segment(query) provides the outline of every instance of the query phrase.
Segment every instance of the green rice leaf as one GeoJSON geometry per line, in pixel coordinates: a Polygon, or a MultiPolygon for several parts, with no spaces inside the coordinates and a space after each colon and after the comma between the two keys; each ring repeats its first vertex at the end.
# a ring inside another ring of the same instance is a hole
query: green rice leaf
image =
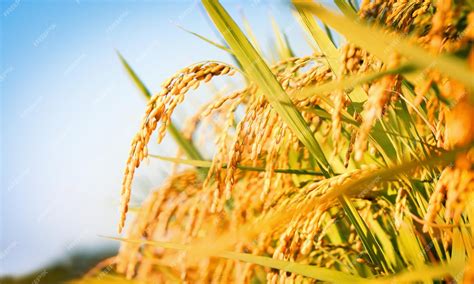
{"type": "MultiPolygon", "coordinates": [[[[414,231],[412,226],[406,226],[402,225],[398,230],[396,237],[397,245],[398,243],[399,252],[401,256],[407,264],[412,265],[415,269],[423,265],[427,254],[427,250],[430,247],[423,246],[418,239],[414,231]]],[[[411,224],[407,223],[405,224],[411,224]]]]}
{"type": "Polygon", "coordinates": [[[383,227],[376,219],[372,218],[367,218],[367,225],[373,232],[374,237],[379,240],[380,246],[383,251],[386,258],[386,262],[392,271],[396,271],[397,264],[399,263],[399,259],[398,255],[395,250],[393,243],[391,241],[391,235],[388,234],[385,227],[383,227]]]}
{"type": "Polygon", "coordinates": [[[341,196],[339,199],[343,207],[344,211],[346,215],[349,219],[351,224],[354,225],[358,235],[361,239],[363,245],[367,252],[372,263],[383,270],[386,273],[390,272],[390,268],[387,262],[387,258],[384,253],[381,245],[372,232],[364,220],[359,213],[352,204],[352,202],[345,196],[341,196]]]}
{"type": "MultiPolygon", "coordinates": [[[[245,32],[247,33],[247,37],[249,41],[251,44],[260,55],[261,56],[263,56],[264,53],[263,52],[256,35],[254,33],[249,21],[248,20],[243,12],[244,11],[241,11],[241,15],[243,27],[245,32]]],[[[223,34],[224,38],[226,37],[223,34]]],[[[222,30],[221,33],[222,35],[222,30]]]]}
{"type": "Polygon", "coordinates": [[[323,151],[300,113],[293,104],[291,100],[282,87],[278,82],[267,65],[234,21],[218,1],[206,0],[202,0],[203,4],[211,18],[225,39],[244,69],[250,79],[256,82],[272,106],[279,114],[299,139],[308,149],[312,156],[316,159],[321,170],[327,175],[332,171],[331,167],[323,151]]]}
{"type": "MultiPolygon", "coordinates": [[[[178,145],[189,158],[199,160],[204,159],[200,153],[190,140],[186,139],[182,134],[171,121],[167,127],[169,132],[178,145]]],[[[152,95],[151,93],[138,76],[125,59],[117,50],[117,53],[120,60],[128,74],[139,90],[142,95],[148,100],[152,95]]],[[[208,172],[201,168],[201,174],[205,176],[208,172]]]]}
{"type": "Polygon", "coordinates": [[[178,26],[178,28],[179,28],[186,32],[191,34],[208,43],[220,49],[229,53],[229,54],[233,54],[232,50],[231,50],[227,47],[209,39],[201,35],[186,29],[184,27],[178,26]]]}
{"type": "Polygon", "coordinates": [[[343,13],[346,17],[352,18],[356,18],[357,16],[355,9],[352,7],[350,3],[349,3],[345,0],[334,0],[335,3],[338,7],[343,13]]]}
{"type": "MultiPolygon", "coordinates": [[[[317,23],[312,14],[308,11],[295,6],[298,13],[299,19],[303,26],[306,30],[312,37],[315,41],[319,47],[321,51],[325,56],[331,69],[336,76],[339,76],[341,68],[342,68],[340,60],[341,55],[339,51],[336,47],[331,39],[328,35],[317,23]]],[[[367,95],[362,88],[355,85],[356,88],[349,94],[349,97],[352,101],[359,102],[365,101],[367,99],[367,95]]]]}
{"type": "Polygon", "coordinates": [[[309,34],[310,34],[315,41],[327,60],[331,69],[335,74],[339,74],[340,70],[341,70],[340,53],[328,36],[318,24],[314,18],[313,14],[306,10],[296,7],[298,19],[307,32],[309,34]]]}
{"type": "Polygon", "coordinates": [[[308,86],[297,91],[292,93],[292,97],[302,99],[313,96],[319,94],[324,94],[332,92],[336,90],[345,89],[350,89],[360,85],[366,83],[379,79],[387,75],[400,74],[410,73],[414,71],[414,67],[408,64],[396,68],[383,71],[361,74],[354,75],[343,78],[340,80],[335,80],[325,83],[318,85],[314,85],[308,86]]]}
{"type": "MultiPolygon", "coordinates": [[[[115,284],[120,283],[139,284],[143,284],[147,282],[145,282],[137,280],[128,279],[124,276],[116,274],[112,271],[106,273],[104,272],[99,272],[96,276],[92,276],[82,277],[81,279],[77,279],[65,282],[65,283],[74,284],[109,284],[107,283],[115,284]]],[[[33,283],[35,283],[34,280],[33,283]]]]}
{"type": "Polygon", "coordinates": [[[121,54],[120,52],[116,51],[119,58],[127,73],[130,77],[134,83],[135,85],[139,90],[141,95],[142,95],[148,100],[152,95],[151,93],[138,76],[134,71],[129,64],[121,54]]]}
{"type": "MultiPolygon", "coordinates": [[[[466,262],[466,247],[463,240],[461,233],[461,231],[457,228],[453,230],[452,250],[451,259],[450,263],[454,266],[462,268],[463,266],[466,262]]],[[[464,270],[460,269],[458,271],[454,272],[456,280],[458,283],[463,277],[463,271],[464,270]]]]}
{"type": "Polygon", "coordinates": [[[172,122],[168,126],[168,130],[169,132],[172,136],[179,146],[188,157],[188,158],[198,160],[203,159],[202,155],[190,140],[186,139],[176,127],[172,122]]]}
{"type": "MultiPolygon", "coordinates": [[[[202,160],[193,160],[176,158],[150,154],[149,156],[155,158],[165,161],[176,163],[189,165],[202,168],[210,168],[212,165],[212,161],[202,160]]],[[[294,174],[301,175],[305,175],[322,176],[323,173],[310,170],[300,169],[274,169],[274,172],[279,173],[294,174]]],[[[267,169],[260,167],[256,167],[241,165],[237,165],[237,169],[238,168],[245,171],[250,171],[263,172],[267,169]]],[[[222,168],[227,168],[227,164],[223,164],[222,168]]]]}
{"type": "Polygon", "coordinates": [[[280,270],[298,274],[327,282],[338,283],[361,283],[366,279],[353,275],[331,269],[323,268],[311,265],[275,259],[269,257],[229,251],[215,250],[207,245],[204,247],[185,245],[172,242],[156,241],[147,241],[127,239],[123,238],[106,237],[112,239],[132,243],[145,244],[168,249],[187,251],[191,253],[200,253],[205,255],[219,257],[232,260],[241,261],[248,263],[252,263],[266,267],[280,270]]]}
{"type": "Polygon", "coordinates": [[[439,265],[433,266],[425,265],[412,271],[403,272],[385,277],[367,281],[367,283],[380,284],[406,283],[417,283],[425,281],[430,283],[435,280],[442,280],[446,277],[452,275],[452,271],[457,268],[449,265],[439,265]]]}
{"type": "Polygon", "coordinates": [[[271,22],[273,30],[274,36],[275,34],[275,41],[279,56],[279,60],[284,59],[290,58],[294,56],[294,54],[290,47],[285,34],[282,32],[276,20],[272,17],[271,18],[271,22]]]}

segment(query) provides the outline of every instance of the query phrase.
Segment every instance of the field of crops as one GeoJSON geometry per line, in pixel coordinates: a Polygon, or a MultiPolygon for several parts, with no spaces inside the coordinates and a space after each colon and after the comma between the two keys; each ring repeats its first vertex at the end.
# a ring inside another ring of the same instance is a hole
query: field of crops
{"type": "Polygon", "coordinates": [[[306,283],[324,282],[345,283],[474,283],[474,202],[474,1],[420,0],[359,1],[335,0],[335,10],[311,1],[292,1],[293,12],[313,49],[312,54],[295,54],[281,27],[273,21],[276,59],[263,53],[250,25],[238,26],[219,1],[203,0],[202,4],[223,40],[219,43],[190,31],[213,48],[225,50],[234,60],[228,62],[204,61],[169,72],[170,76],[158,90],[148,90],[123,56],[118,55],[131,79],[148,101],[125,163],[121,195],[121,217],[119,225],[121,248],[117,255],[101,262],[79,281],[103,283],[113,282],[150,283],[306,283]],[[159,159],[173,165],[173,172],[163,184],[157,184],[140,208],[129,208],[135,172],[150,159],[159,159]],[[222,79],[229,87],[213,94],[213,99],[196,109],[180,130],[173,122],[173,112],[195,89],[222,79]],[[161,142],[166,135],[172,136],[179,147],[177,155],[148,152],[149,144],[161,142]],[[211,157],[203,153],[203,146],[213,149],[211,157]]]}

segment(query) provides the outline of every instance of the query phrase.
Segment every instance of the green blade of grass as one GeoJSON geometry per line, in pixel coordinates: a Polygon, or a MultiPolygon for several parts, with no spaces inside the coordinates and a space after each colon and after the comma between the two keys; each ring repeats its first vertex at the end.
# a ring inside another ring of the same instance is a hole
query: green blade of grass
{"type": "Polygon", "coordinates": [[[233,52],[227,47],[209,39],[199,34],[186,29],[184,27],[178,26],[178,28],[179,28],[186,32],[191,34],[208,43],[222,50],[227,52],[232,55],[233,55],[233,52]]]}
{"type": "Polygon", "coordinates": [[[275,259],[270,257],[260,256],[245,253],[241,253],[224,250],[217,250],[212,247],[200,245],[186,245],[173,242],[144,240],[139,240],[115,237],[106,237],[104,238],[131,243],[149,245],[161,248],[183,251],[200,255],[219,257],[227,259],[256,264],[265,267],[286,271],[326,282],[335,283],[369,283],[373,284],[398,283],[411,283],[419,281],[435,280],[452,274],[453,266],[444,265],[430,266],[427,265],[414,271],[408,271],[393,275],[371,279],[364,278],[332,269],[318,267],[311,265],[275,259]]]}
{"type": "MultiPolygon", "coordinates": [[[[414,45],[405,38],[392,33],[388,34],[379,28],[372,26],[368,26],[356,20],[335,14],[322,6],[317,4],[299,0],[294,2],[296,7],[309,11],[317,16],[324,22],[342,34],[350,41],[362,47],[370,52],[386,63],[390,61],[391,54],[396,53],[403,55],[410,60],[410,63],[420,68],[434,68],[443,74],[458,81],[463,83],[469,90],[474,90],[474,74],[464,61],[453,56],[445,55],[435,56],[426,51],[422,48],[414,45]]],[[[471,92],[470,98],[474,100],[474,92],[471,92]]]]}
{"type": "Polygon", "coordinates": [[[417,267],[414,271],[407,271],[381,278],[368,281],[366,283],[382,284],[405,283],[416,283],[425,282],[431,283],[435,280],[442,280],[449,275],[453,276],[453,271],[457,268],[449,265],[439,265],[433,266],[425,265],[421,267],[417,267]]]}
{"type": "Polygon", "coordinates": [[[339,89],[350,89],[362,84],[377,80],[387,75],[400,74],[410,73],[414,71],[414,67],[408,64],[406,64],[399,67],[383,71],[367,73],[363,74],[352,75],[336,81],[331,81],[318,85],[311,85],[303,88],[293,93],[292,92],[292,97],[302,99],[313,96],[316,94],[323,94],[332,92],[339,89]]]}
{"type": "MultiPolygon", "coordinates": [[[[192,142],[185,138],[177,128],[171,121],[167,127],[169,132],[178,145],[183,151],[190,159],[202,160],[203,158],[198,149],[194,146],[192,142]]],[[[151,93],[128,63],[122,55],[117,51],[118,56],[126,71],[142,95],[148,100],[152,95],[151,93]]],[[[207,175],[207,171],[204,169],[200,169],[201,175],[207,175]]]]}
{"type": "Polygon", "coordinates": [[[336,46],[336,43],[331,31],[329,27],[325,24],[324,25],[324,29],[328,37],[332,43],[336,46]]]}
{"type": "MultiPolygon", "coordinates": [[[[321,51],[325,56],[331,69],[336,76],[339,76],[341,68],[342,68],[340,60],[341,55],[339,51],[336,47],[331,39],[325,31],[319,26],[311,13],[305,10],[295,6],[300,21],[303,26],[312,37],[315,41],[319,47],[321,51]]],[[[367,99],[367,95],[364,90],[360,87],[356,87],[349,95],[349,97],[352,101],[359,102],[365,101],[367,99]]]]}
{"type": "Polygon", "coordinates": [[[273,32],[275,36],[275,44],[277,47],[279,58],[280,60],[289,58],[294,57],[294,54],[290,47],[285,34],[282,32],[279,26],[274,17],[271,17],[271,21],[273,32]]]}
{"type": "MultiPolygon", "coordinates": [[[[119,283],[132,284],[141,284],[148,283],[143,281],[128,279],[124,276],[115,274],[111,272],[106,273],[102,271],[103,272],[99,272],[97,276],[93,276],[89,277],[89,276],[81,278],[82,279],[72,280],[64,283],[73,284],[115,284],[119,283]]],[[[35,284],[35,281],[31,282],[35,284]]]]}
{"type": "Polygon", "coordinates": [[[390,228],[385,227],[383,223],[381,223],[375,218],[367,218],[366,221],[368,226],[373,233],[373,234],[380,243],[382,249],[386,258],[386,261],[392,271],[397,272],[399,269],[399,264],[402,263],[396,250],[396,246],[392,242],[393,231],[389,231],[390,228]]]}
{"type": "Polygon", "coordinates": [[[141,95],[143,95],[147,100],[151,98],[152,94],[144,84],[125,59],[120,52],[116,51],[119,58],[121,62],[127,73],[132,80],[135,85],[139,90],[141,95]]]}
{"type": "Polygon", "coordinates": [[[277,80],[267,65],[254,48],[234,21],[223,7],[217,1],[207,0],[202,0],[203,4],[211,18],[225,39],[251,80],[255,81],[272,106],[304,145],[307,147],[312,156],[316,159],[321,170],[328,176],[332,169],[323,151],[300,113],[293,104],[291,100],[277,80]]]}
{"type": "Polygon", "coordinates": [[[109,237],[105,237],[110,239],[132,243],[145,244],[163,248],[183,251],[187,251],[191,253],[203,254],[209,256],[221,257],[222,258],[256,264],[266,267],[285,271],[298,274],[323,281],[335,283],[360,283],[365,281],[366,279],[354,275],[331,269],[323,268],[311,265],[275,259],[268,257],[222,250],[216,250],[207,245],[203,246],[202,245],[198,246],[187,245],[171,242],[135,240],[123,238],[109,237]]]}
{"type": "MultiPolygon", "coordinates": [[[[397,132],[387,131],[381,128],[380,124],[376,123],[371,131],[369,136],[371,140],[376,143],[382,145],[384,140],[387,140],[378,133],[382,133],[385,136],[392,136],[403,139],[408,140],[415,143],[418,143],[433,150],[438,150],[442,149],[426,142],[421,139],[417,139],[409,136],[404,136],[397,132]]],[[[328,120],[332,120],[331,114],[321,108],[302,108],[306,111],[313,112],[318,115],[321,119],[328,120]]],[[[358,129],[361,124],[347,115],[343,115],[341,119],[343,122],[348,123],[352,125],[358,129]]]]}
{"type": "Polygon", "coordinates": [[[356,12],[352,6],[351,4],[344,0],[334,0],[335,3],[338,7],[343,13],[346,17],[352,18],[356,18],[357,16],[356,12]]]}
{"type": "Polygon", "coordinates": [[[396,239],[399,250],[399,255],[404,259],[405,263],[417,268],[424,264],[427,249],[426,245],[421,244],[415,232],[413,231],[414,227],[408,226],[400,226],[397,232],[396,239]]]}
{"type": "MultiPolygon", "coordinates": [[[[246,37],[257,52],[260,56],[263,56],[264,54],[258,40],[256,35],[254,33],[249,21],[248,20],[243,11],[242,9],[241,12],[241,16],[243,28],[244,32],[246,32],[246,37]]],[[[223,34],[224,38],[226,37],[223,34]]],[[[217,2],[219,1],[214,1],[217,2]]]]}
{"type": "Polygon", "coordinates": [[[323,30],[317,23],[312,14],[306,10],[296,7],[298,18],[305,30],[310,34],[317,44],[327,60],[330,67],[336,75],[340,73],[341,67],[340,56],[341,54],[327,35],[323,30]]]}
{"type": "MultiPolygon", "coordinates": [[[[183,159],[150,154],[149,156],[155,158],[166,161],[183,164],[189,165],[202,168],[210,168],[212,165],[212,161],[202,160],[187,160],[183,159]]],[[[307,175],[322,176],[323,173],[310,170],[302,169],[274,169],[274,173],[283,173],[290,174],[307,175]]],[[[262,167],[256,167],[241,165],[237,165],[237,169],[238,168],[242,170],[247,171],[266,172],[266,169],[262,167]]],[[[223,164],[222,168],[227,168],[227,164],[223,164]]]]}
{"type": "MultiPolygon", "coordinates": [[[[453,230],[452,250],[451,257],[449,263],[450,263],[454,266],[462,268],[463,266],[466,262],[466,245],[465,245],[462,237],[461,232],[458,228],[453,230]]],[[[459,282],[462,278],[464,270],[460,269],[453,273],[458,276],[456,278],[455,276],[455,281],[459,282]]]]}
{"type": "Polygon", "coordinates": [[[352,204],[352,202],[345,196],[341,196],[339,200],[343,206],[344,211],[351,223],[355,228],[359,236],[364,247],[367,251],[369,257],[373,264],[380,268],[386,273],[390,272],[389,266],[386,261],[386,257],[379,242],[372,233],[368,226],[359,213],[352,204]]]}
{"type": "Polygon", "coordinates": [[[204,159],[198,150],[190,140],[186,139],[176,127],[172,122],[168,126],[168,130],[176,142],[183,151],[188,157],[188,158],[197,160],[204,159]]]}

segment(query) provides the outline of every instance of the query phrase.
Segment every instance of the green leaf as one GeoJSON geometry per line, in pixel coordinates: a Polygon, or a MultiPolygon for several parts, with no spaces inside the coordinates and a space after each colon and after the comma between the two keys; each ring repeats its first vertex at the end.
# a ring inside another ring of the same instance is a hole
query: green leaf
{"type": "MultiPolygon", "coordinates": [[[[202,160],[197,159],[193,160],[187,160],[183,159],[150,154],[149,156],[158,159],[175,163],[184,164],[202,168],[210,168],[212,165],[212,161],[202,160]]],[[[274,169],[274,173],[284,173],[288,174],[307,175],[322,176],[323,173],[310,170],[302,169],[274,169]]],[[[247,171],[266,172],[266,169],[261,167],[256,167],[241,165],[237,165],[237,169],[238,168],[242,170],[247,171]]],[[[223,164],[222,168],[227,168],[227,164],[223,164]]]]}
{"type": "Polygon", "coordinates": [[[137,75],[125,59],[121,54],[120,52],[116,51],[119,58],[127,73],[130,77],[134,83],[137,88],[138,88],[140,92],[147,100],[151,98],[152,94],[137,75]]]}
{"type": "MultiPolygon", "coordinates": [[[[452,252],[451,256],[450,263],[454,266],[462,268],[463,266],[466,262],[466,246],[464,243],[460,230],[456,228],[456,229],[453,230],[452,245],[452,252]]],[[[455,280],[455,281],[460,282],[460,281],[463,277],[463,270],[461,269],[455,272],[457,276],[455,280]]]]}
{"type": "Polygon", "coordinates": [[[337,75],[339,74],[342,67],[341,66],[340,58],[341,54],[327,35],[323,29],[319,26],[311,13],[306,10],[296,7],[298,18],[300,22],[307,32],[311,35],[326,58],[329,65],[331,69],[337,75]]]}
{"type": "Polygon", "coordinates": [[[202,246],[197,246],[185,245],[172,242],[132,240],[123,238],[107,237],[111,239],[133,243],[152,245],[153,246],[169,249],[179,250],[203,254],[208,256],[212,256],[255,264],[270,268],[276,269],[298,274],[327,282],[340,283],[357,283],[364,282],[366,279],[343,272],[311,265],[275,259],[268,257],[229,251],[216,250],[208,245],[202,246]]]}
{"type": "Polygon", "coordinates": [[[323,151],[300,113],[293,104],[291,100],[277,80],[267,65],[237,25],[223,7],[217,1],[207,0],[202,0],[203,4],[211,18],[225,39],[244,69],[249,78],[257,83],[260,88],[261,92],[265,95],[272,107],[276,110],[283,120],[307,148],[312,155],[318,162],[319,168],[328,176],[332,169],[323,151]]]}
{"type": "MultiPolygon", "coordinates": [[[[138,280],[127,279],[125,276],[116,274],[112,271],[107,272],[107,274],[104,269],[103,271],[99,272],[96,276],[87,276],[83,277],[80,279],[72,280],[64,283],[75,284],[109,284],[107,283],[115,284],[119,283],[138,284],[143,284],[143,282],[138,280]]],[[[35,281],[32,282],[35,283],[35,281]]]]}
{"type": "Polygon", "coordinates": [[[349,219],[351,224],[354,225],[358,235],[361,239],[363,245],[367,252],[372,263],[383,270],[386,273],[390,272],[390,268],[387,262],[387,257],[386,257],[378,240],[374,236],[366,223],[352,204],[350,200],[345,196],[341,196],[339,200],[343,206],[344,211],[349,219]]]}
{"type": "Polygon", "coordinates": [[[184,31],[191,34],[208,43],[222,50],[227,52],[232,55],[233,54],[232,50],[231,50],[227,47],[209,39],[201,35],[186,29],[183,27],[179,26],[177,27],[181,29],[184,31]]]}
{"type": "Polygon", "coordinates": [[[285,59],[290,58],[294,56],[294,54],[289,45],[286,37],[284,33],[283,33],[278,25],[277,21],[272,17],[271,18],[271,22],[273,30],[275,37],[275,43],[278,51],[279,59],[285,59]]]}
{"type": "Polygon", "coordinates": [[[400,74],[409,73],[414,71],[414,67],[408,64],[396,68],[383,71],[375,72],[353,75],[345,77],[340,80],[335,80],[325,83],[318,85],[313,85],[305,87],[293,93],[292,92],[292,97],[302,99],[316,95],[328,93],[332,92],[336,90],[345,89],[350,89],[362,84],[377,80],[387,75],[400,74]]]}
{"type": "Polygon", "coordinates": [[[169,123],[168,130],[172,136],[179,146],[184,152],[188,157],[188,158],[198,160],[203,159],[202,155],[200,153],[190,140],[186,139],[176,127],[173,123],[169,123]]]}
{"type": "MultiPolygon", "coordinates": [[[[178,145],[183,151],[190,159],[202,160],[203,158],[196,147],[194,146],[192,142],[185,138],[177,128],[171,121],[167,127],[169,132],[178,145]]],[[[148,100],[152,95],[151,93],[128,63],[122,55],[117,51],[120,60],[128,74],[131,78],[142,95],[148,100]]],[[[203,169],[200,169],[201,175],[207,175],[207,171],[203,169]]]]}
{"type": "Polygon", "coordinates": [[[404,259],[405,263],[414,267],[417,268],[424,264],[425,260],[425,256],[430,248],[431,244],[423,246],[418,239],[414,230],[411,223],[404,223],[398,230],[396,237],[399,249],[399,253],[404,259]]]}
{"type": "Polygon", "coordinates": [[[387,263],[391,270],[392,271],[396,271],[397,266],[400,262],[399,257],[397,253],[391,240],[391,235],[387,232],[387,228],[380,224],[377,219],[373,218],[367,218],[367,224],[373,233],[374,237],[379,241],[381,249],[382,249],[387,263]]]}
{"type": "MultiPolygon", "coordinates": [[[[299,19],[303,26],[312,37],[315,41],[319,47],[321,51],[325,56],[331,69],[336,76],[340,76],[340,72],[342,68],[340,59],[341,55],[339,51],[334,44],[331,39],[325,31],[319,26],[315,20],[313,15],[309,12],[296,6],[295,6],[298,13],[299,19]]],[[[367,99],[367,95],[363,89],[355,85],[356,87],[349,95],[349,97],[352,101],[359,102],[365,101],[367,99]]]]}
{"type": "Polygon", "coordinates": [[[352,18],[356,18],[357,16],[356,12],[352,6],[345,0],[334,0],[335,3],[338,7],[343,13],[346,17],[352,18]]]}
{"type": "MultiPolygon", "coordinates": [[[[241,13],[242,22],[244,29],[247,34],[247,37],[252,46],[253,46],[260,56],[263,56],[264,53],[263,53],[262,49],[259,44],[258,40],[255,34],[254,33],[249,21],[248,20],[242,10],[241,13]]],[[[226,37],[223,34],[224,38],[226,37]]],[[[222,30],[221,33],[222,35],[222,30]]]]}
{"type": "Polygon", "coordinates": [[[403,272],[393,275],[368,281],[367,283],[387,284],[400,283],[419,283],[427,280],[430,284],[434,280],[442,280],[447,276],[452,276],[452,271],[457,268],[452,266],[446,265],[440,265],[432,266],[426,265],[422,267],[417,267],[417,269],[410,271],[403,272]]]}

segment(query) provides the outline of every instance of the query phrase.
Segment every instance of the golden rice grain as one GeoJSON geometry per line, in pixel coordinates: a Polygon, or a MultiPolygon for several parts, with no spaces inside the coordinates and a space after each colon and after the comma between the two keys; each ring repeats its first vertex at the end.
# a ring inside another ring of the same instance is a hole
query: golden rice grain
{"type": "MultiPolygon", "coordinates": [[[[435,189],[430,198],[428,207],[427,212],[424,219],[428,223],[434,223],[435,220],[439,212],[444,201],[446,195],[448,191],[450,180],[453,174],[453,169],[449,167],[444,169],[440,176],[435,189]]],[[[423,227],[423,231],[426,232],[429,230],[429,226],[426,223],[423,227]]]]}
{"type": "Polygon", "coordinates": [[[445,138],[447,143],[449,147],[461,146],[465,146],[474,141],[474,106],[467,101],[467,99],[463,99],[463,100],[459,102],[450,110],[446,114],[446,119],[445,138]]]}
{"type": "Polygon", "coordinates": [[[140,129],[133,139],[129,157],[126,166],[122,186],[121,209],[121,217],[119,225],[119,232],[121,232],[124,225],[130,197],[132,182],[135,171],[139,166],[141,161],[147,156],[147,146],[152,133],[156,129],[158,122],[161,122],[161,126],[158,132],[158,143],[161,142],[165,134],[167,125],[169,124],[170,117],[178,103],[184,99],[184,95],[189,89],[190,84],[199,85],[200,81],[206,80],[208,81],[214,76],[218,76],[227,74],[231,75],[236,71],[231,70],[229,66],[224,64],[211,62],[198,64],[185,68],[165,82],[161,91],[150,99],[140,129]]]}
{"type": "MultiPolygon", "coordinates": [[[[393,89],[397,83],[396,75],[389,75],[382,78],[380,82],[371,86],[369,93],[369,97],[366,103],[364,104],[363,119],[358,135],[354,144],[355,160],[360,161],[367,147],[367,142],[369,134],[376,119],[380,118],[385,107],[388,102],[393,89]]],[[[386,68],[392,68],[398,65],[399,59],[398,55],[394,54],[391,59],[391,64],[386,68]]]]}
{"type": "Polygon", "coordinates": [[[471,252],[471,256],[468,263],[465,267],[464,272],[463,283],[466,284],[474,283],[474,250],[472,251],[471,252]]]}

